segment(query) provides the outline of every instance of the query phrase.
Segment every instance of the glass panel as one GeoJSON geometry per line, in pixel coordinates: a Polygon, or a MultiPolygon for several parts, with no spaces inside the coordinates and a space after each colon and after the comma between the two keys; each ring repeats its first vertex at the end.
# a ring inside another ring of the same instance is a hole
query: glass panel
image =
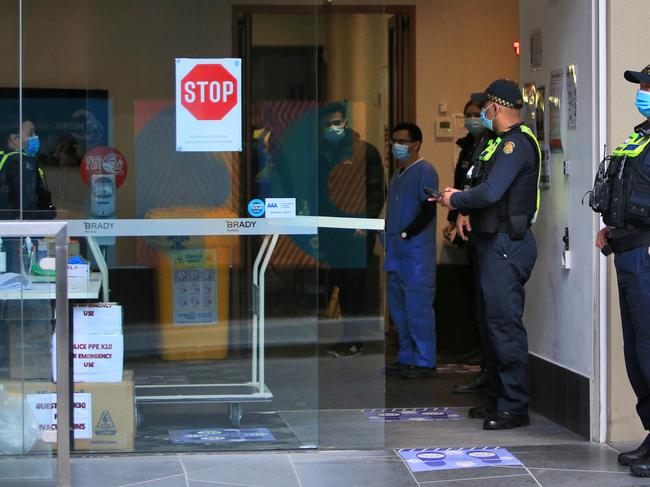
{"type": "Polygon", "coordinates": [[[53,381],[52,337],[55,328],[54,305],[56,294],[53,271],[41,271],[37,261],[45,257],[44,265],[54,254],[53,242],[51,238],[31,236],[21,237],[10,237],[3,233],[3,226],[0,222],[0,234],[3,238],[0,253],[0,299],[0,451],[0,479],[56,479],[56,465],[51,456],[56,447],[56,410],[57,402],[56,385],[53,381]]]}
{"type": "Polygon", "coordinates": [[[250,218],[257,210],[250,200],[316,193],[317,173],[313,165],[289,177],[290,165],[281,163],[286,141],[299,136],[315,155],[317,136],[318,69],[304,71],[318,56],[316,14],[308,15],[295,76],[276,80],[281,71],[267,63],[256,64],[255,19],[223,2],[79,0],[55,7],[45,0],[29,0],[25,11],[25,111],[31,113],[42,144],[37,158],[46,173],[59,218],[71,219],[70,234],[80,239],[70,256],[90,263],[91,277],[100,272],[103,286],[98,297],[71,303],[76,387],[92,398],[91,439],[75,439],[75,451],[126,451],[149,452],[317,447],[318,375],[317,332],[319,276],[316,258],[299,250],[304,241],[308,247],[317,233],[313,219],[296,230],[296,218],[250,218]],[[272,97],[257,93],[254,86],[273,86],[280,90],[272,97]],[[266,223],[277,226],[267,231],[259,230],[266,223]],[[268,138],[257,130],[271,128],[268,138]],[[269,235],[281,235],[276,243],[269,235]],[[286,189],[289,182],[299,189],[286,189]]]}
{"type": "Polygon", "coordinates": [[[339,13],[334,9],[319,14],[319,50],[324,62],[319,65],[319,131],[318,152],[314,164],[318,169],[318,192],[310,197],[317,202],[318,216],[358,219],[354,226],[343,229],[341,221],[332,220],[330,228],[320,227],[318,237],[318,257],[322,289],[319,327],[320,359],[320,444],[324,447],[351,448],[382,448],[384,444],[384,422],[370,422],[359,411],[385,408],[384,357],[384,318],[383,249],[369,220],[380,218],[384,206],[388,163],[386,156],[386,130],[388,126],[388,69],[387,37],[389,20],[382,10],[360,13],[339,13]]]}
{"type": "Polygon", "coordinates": [[[54,328],[54,312],[55,286],[49,282],[38,282],[41,278],[33,275],[33,265],[42,254],[48,242],[39,236],[6,233],[8,220],[28,219],[34,217],[40,192],[37,168],[34,159],[28,156],[28,138],[33,135],[32,124],[21,119],[21,69],[20,18],[21,2],[16,0],[0,0],[0,6],[3,12],[0,39],[5,56],[0,83],[0,218],[0,354],[0,481],[35,480],[56,480],[56,467],[52,453],[56,446],[56,411],[51,408],[57,404],[55,386],[52,379],[51,339],[54,328]]]}
{"type": "Polygon", "coordinates": [[[25,10],[25,113],[30,113],[41,142],[37,158],[47,177],[58,218],[71,219],[70,234],[79,239],[71,257],[90,264],[91,276],[103,282],[98,298],[73,303],[74,352],[78,361],[77,386],[92,395],[92,439],[75,441],[76,451],[176,451],[206,449],[297,448],[322,446],[383,447],[383,423],[369,427],[360,409],[384,407],[384,299],[383,252],[376,239],[388,175],[386,132],[388,124],[388,17],[382,8],[363,9],[353,14],[324,9],[314,0],[289,9],[232,7],[220,2],[79,0],[54,9],[46,0],[29,0],[25,10]],[[314,216],[357,218],[358,222],[329,221],[318,233],[314,216]],[[366,433],[343,437],[335,432],[343,425],[354,425],[366,433]],[[342,103],[338,127],[333,119],[332,103],[342,103]],[[251,202],[268,198],[289,198],[293,205],[283,209],[283,201],[251,202]],[[330,138],[337,130],[346,136],[343,145],[330,138]],[[264,219],[238,219],[257,215],[266,208],[264,219]],[[99,301],[117,303],[110,306],[92,306],[99,301]],[[55,50],[49,39],[59,39],[55,50]]]}

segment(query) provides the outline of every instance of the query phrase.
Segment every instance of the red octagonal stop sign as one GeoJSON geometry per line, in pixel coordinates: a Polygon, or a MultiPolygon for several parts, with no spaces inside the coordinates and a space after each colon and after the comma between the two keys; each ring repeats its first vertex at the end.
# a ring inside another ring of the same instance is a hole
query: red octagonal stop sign
{"type": "Polygon", "coordinates": [[[237,103],[238,95],[237,80],[221,64],[197,64],[181,81],[181,104],[198,120],[222,120],[237,103]]]}

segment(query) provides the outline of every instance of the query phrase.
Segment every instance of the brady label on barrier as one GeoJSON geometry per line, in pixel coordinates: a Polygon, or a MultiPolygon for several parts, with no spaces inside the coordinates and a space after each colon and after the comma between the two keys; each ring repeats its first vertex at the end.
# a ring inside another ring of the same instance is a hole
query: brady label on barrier
{"type": "MultiPolygon", "coordinates": [[[[123,335],[88,335],[75,333],[71,352],[73,359],[73,382],[122,382],[124,347],[123,335]]],[[[57,381],[56,358],[56,333],[52,338],[52,360],[53,380],[57,381]]]]}
{"type": "MultiPolygon", "coordinates": [[[[56,431],[57,413],[57,396],[54,392],[45,394],[27,394],[26,399],[38,423],[43,441],[56,441],[56,436],[47,433],[56,431]]],[[[88,439],[92,438],[92,397],[91,393],[74,393],[73,406],[73,416],[72,427],[74,431],[74,438],[79,439],[88,439]]]]}

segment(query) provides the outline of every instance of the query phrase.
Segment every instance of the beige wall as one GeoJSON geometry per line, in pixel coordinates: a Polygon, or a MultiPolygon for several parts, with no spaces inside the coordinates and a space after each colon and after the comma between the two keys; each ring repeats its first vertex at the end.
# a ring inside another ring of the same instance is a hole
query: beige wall
{"type": "MultiPolygon", "coordinates": [[[[440,103],[447,103],[449,115],[461,112],[471,92],[482,91],[494,78],[518,78],[518,59],[511,44],[517,39],[518,13],[518,0],[494,0],[489,3],[490,8],[486,9],[485,0],[399,0],[383,2],[363,0],[335,0],[336,4],[396,4],[416,6],[416,122],[425,134],[421,155],[435,164],[439,174],[441,187],[451,186],[453,182],[453,172],[457,154],[455,143],[456,137],[449,139],[436,139],[434,125],[440,103]],[[489,40],[485,36],[485,32],[489,32],[489,40]]],[[[444,262],[464,260],[464,255],[461,250],[443,244],[439,238],[438,260],[444,262]]],[[[442,210],[438,219],[439,235],[446,221],[446,211],[442,210]]]]}
{"type": "MultiPolygon", "coordinates": [[[[633,105],[638,87],[624,80],[623,73],[626,69],[640,70],[650,62],[650,58],[640,46],[650,46],[650,12],[647,0],[616,0],[616,2],[608,2],[608,109],[609,113],[608,144],[613,147],[621,142],[632,132],[632,128],[643,120],[633,105]]],[[[639,440],[644,437],[645,433],[635,411],[636,399],[628,381],[625,369],[616,277],[611,257],[609,267],[610,277],[608,298],[609,320],[609,375],[608,379],[609,387],[609,441],[624,441],[639,440]]]]}

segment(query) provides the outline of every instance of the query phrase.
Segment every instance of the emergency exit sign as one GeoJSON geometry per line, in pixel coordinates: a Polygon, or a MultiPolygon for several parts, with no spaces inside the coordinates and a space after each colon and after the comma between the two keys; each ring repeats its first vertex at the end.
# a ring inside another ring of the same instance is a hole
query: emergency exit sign
{"type": "Polygon", "coordinates": [[[229,58],[225,59],[198,59],[178,58],[176,62],[176,147],[178,152],[201,152],[242,151],[241,100],[241,60],[229,58]]]}

